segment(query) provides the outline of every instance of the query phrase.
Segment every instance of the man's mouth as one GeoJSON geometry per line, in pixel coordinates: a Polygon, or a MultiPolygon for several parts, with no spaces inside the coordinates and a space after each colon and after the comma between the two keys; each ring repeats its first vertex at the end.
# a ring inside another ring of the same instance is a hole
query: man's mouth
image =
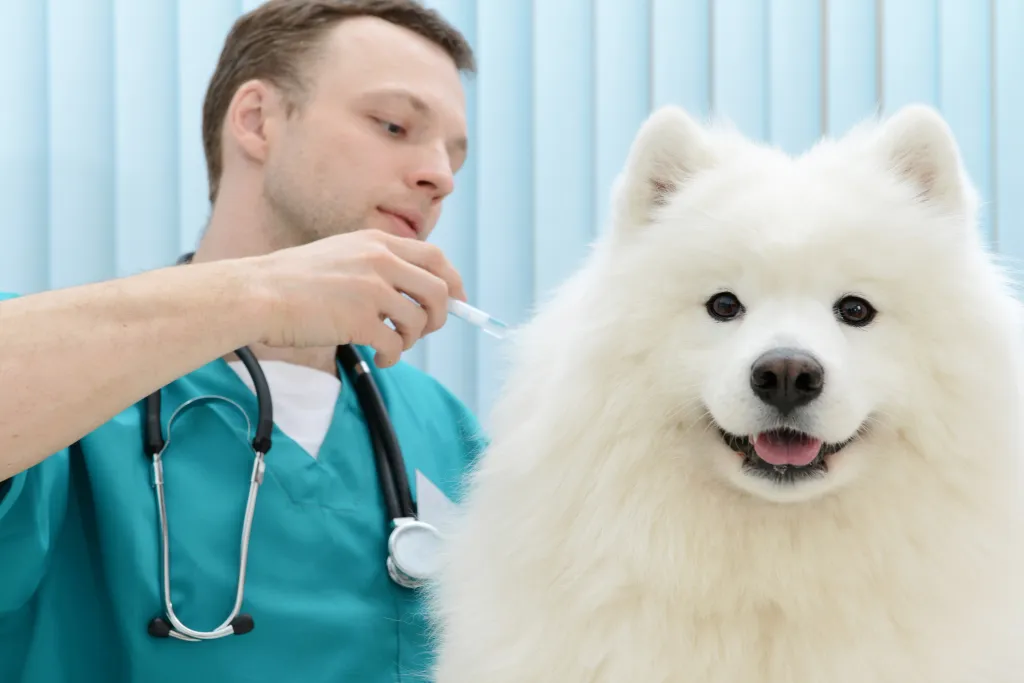
{"type": "Polygon", "coordinates": [[[792,483],[811,477],[820,477],[828,473],[828,457],[843,449],[853,438],[840,443],[827,443],[816,437],[791,428],[780,428],[745,436],[731,434],[719,428],[720,435],[727,446],[743,458],[743,469],[747,474],[767,478],[777,483],[792,483]]]}
{"type": "Polygon", "coordinates": [[[417,221],[409,216],[384,209],[380,209],[381,212],[393,220],[399,233],[407,237],[418,237],[418,230],[417,221]]]}

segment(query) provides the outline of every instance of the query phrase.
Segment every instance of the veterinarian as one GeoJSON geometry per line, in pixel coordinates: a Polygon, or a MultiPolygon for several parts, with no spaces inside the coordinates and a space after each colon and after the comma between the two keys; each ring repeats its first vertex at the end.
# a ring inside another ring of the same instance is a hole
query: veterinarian
{"type": "Polygon", "coordinates": [[[447,299],[465,300],[460,277],[439,249],[426,243],[466,154],[465,101],[459,73],[473,70],[473,54],[461,35],[437,15],[407,0],[272,0],[238,20],[228,36],[204,101],[202,130],[210,183],[211,216],[195,254],[160,269],[123,279],[6,299],[0,309],[0,679],[8,683],[240,681],[373,682],[428,679],[431,657],[420,579],[429,577],[431,526],[413,515],[420,479],[454,501],[460,476],[483,445],[474,416],[436,381],[399,361],[401,353],[445,323],[447,299]]]}

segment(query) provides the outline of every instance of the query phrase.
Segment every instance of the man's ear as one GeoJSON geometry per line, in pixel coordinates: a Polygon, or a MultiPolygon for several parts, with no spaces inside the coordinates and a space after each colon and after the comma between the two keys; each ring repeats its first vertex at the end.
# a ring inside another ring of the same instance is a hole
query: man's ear
{"type": "Polygon", "coordinates": [[[667,203],[673,194],[697,174],[715,166],[715,160],[708,136],[698,123],[679,107],[666,106],[652,113],[641,127],[634,139],[623,171],[617,181],[615,230],[635,229],[649,222],[657,209],[667,203]]]}
{"type": "Polygon", "coordinates": [[[261,80],[253,79],[242,84],[236,91],[230,103],[225,119],[223,134],[226,149],[230,140],[232,146],[240,150],[243,155],[257,163],[265,163],[268,153],[268,148],[275,129],[275,119],[283,113],[283,103],[277,90],[261,80]]]}

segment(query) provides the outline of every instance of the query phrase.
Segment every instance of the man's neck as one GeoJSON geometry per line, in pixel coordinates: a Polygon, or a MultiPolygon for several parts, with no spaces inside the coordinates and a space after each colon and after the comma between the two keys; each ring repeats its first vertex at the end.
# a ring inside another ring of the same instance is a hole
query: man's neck
{"type": "MultiPolygon", "coordinates": [[[[274,232],[264,211],[253,203],[225,201],[223,197],[214,205],[210,221],[196,250],[193,261],[200,262],[262,255],[291,245],[275,244],[271,236],[274,232]]],[[[292,347],[269,347],[253,343],[249,348],[257,358],[263,360],[277,360],[316,369],[338,377],[335,359],[336,348],[332,347],[298,348],[292,347]]],[[[230,354],[226,360],[238,360],[234,354],[230,354]]]]}
{"type": "Polygon", "coordinates": [[[293,245],[276,244],[272,236],[275,232],[268,212],[261,203],[234,201],[229,197],[222,197],[213,206],[210,219],[195,253],[194,262],[201,262],[263,255],[280,248],[293,245]]]}

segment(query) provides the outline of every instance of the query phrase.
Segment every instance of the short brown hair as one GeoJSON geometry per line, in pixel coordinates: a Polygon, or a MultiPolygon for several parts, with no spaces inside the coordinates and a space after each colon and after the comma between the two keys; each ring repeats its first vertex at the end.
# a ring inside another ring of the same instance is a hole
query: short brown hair
{"type": "Polygon", "coordinates": [[[472,49],[462,34],[437,12],[425,7],[415,0],[271,0],[242,16],[235,22],[228,35],[206,92],[202,115],[202,136],[207,165],[210,202],[216,199],[222,170],[221,145],[223,121],[234,94],[242,84],[251,79],[265,79],[281,89],[289,99],[288,106],[297,107],[297,95],[304,89],[301,68],[304,60],[327,31],[344,19],[362,16],[376,17],[413,31],[443,48],[460,71],[475,72],[476,66],[472,49]]]}

